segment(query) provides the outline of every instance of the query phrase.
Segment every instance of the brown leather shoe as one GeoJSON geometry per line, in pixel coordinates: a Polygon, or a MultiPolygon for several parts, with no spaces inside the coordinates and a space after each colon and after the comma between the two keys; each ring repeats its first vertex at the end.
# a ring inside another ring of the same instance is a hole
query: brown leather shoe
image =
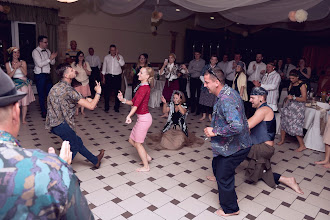
{"type": "Polygon", "coordinates": [[[103,149],[101,149],[99,155],[97,156],[98,160],[97,164],[95,164],[95,168],[99,169],[98,168],[100,167],[102,158],[103,158],[105,150],[103,149]]]}

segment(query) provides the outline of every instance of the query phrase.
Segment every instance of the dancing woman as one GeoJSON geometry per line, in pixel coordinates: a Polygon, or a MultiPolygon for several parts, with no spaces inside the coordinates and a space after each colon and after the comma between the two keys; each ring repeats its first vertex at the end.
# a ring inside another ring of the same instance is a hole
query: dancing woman
{"type": "Polygon", "coordinates": [[[129,138],[129,142],[136,148],[144,166],[135,170],[141,172],[147,172],[150,170],[148,162],[152,160],[152,159],[147,153],[142,144],[143,144],[148,130],[152,123],[152,117],[149,112],[148,105],[150,94],[150,88],[149,84],[153,77],[154,77],[154,73],[153,69],[149,67],[144,67],[146,68],[142,68],[138,74],[138,79],[142,82],[137,86],[134,98],[131,100],[124,99],[122,94],[120,90],[118,94],[118,99],[123,103],[132,106],[130,113],[126,116],[126,123],[129,124],[133,121],[131,118],[136,112],[137,116],[137,122],[133,128],[129,138]]]}

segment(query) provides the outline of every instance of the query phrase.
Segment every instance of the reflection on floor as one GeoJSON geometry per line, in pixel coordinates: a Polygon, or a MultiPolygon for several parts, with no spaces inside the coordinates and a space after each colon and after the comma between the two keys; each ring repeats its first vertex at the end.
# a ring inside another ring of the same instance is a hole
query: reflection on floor
{"type": "MultiPolygon", "coordinates": [[[[120,113],[116,113],[111,109],[110,113],[105,113],[102,108],[104,103],[100,103],[98,108],[94,111],[86,111],[86,117],[79,115],[77,119],[77,132],[83,140],[84,144],[93,154],[98,154],[98,150],[102,148],[106,150],[100,169],[95,170],[79,153],[74,160],[72,166],[81,182],[81,188],[96,219],[150,219],[154,220],[159,219],[199,219],[203,220],[222,219],[214,213],[219,208],[217,187],[215,182],[206,181],[206,176],[212,174],[211,164],[212,156],[209,142],[198,148],[185,148],[178,151],[147,151],[154,159],[151,164],[151,171],[147,173],[139,173],[135,171],[140,160],[135,150],[127,141],[134,122],[130,126],[123,123],[129,110],[129,106],[121,106],[120,113]]],[[[273,170],[283,175],[295,177],[305,193],[304,195],[297,194],[287,187],[280,185],[274,190],[261,181],[254,185],[245,183],[244,169],[247,163],[242,163],[236,170],[235,184],[241,212],[239,216],[227,218],[232,220],[241,219],[291,219],[330,219],[330,170],[314,165],[313,162],[324,158],[324,153],[307,150],[301,153],[297,153],[292,150],[298,147],[296,141],[293,139],[282,146],[276,146],[276,152],[272,159],[273,170]]],[[[19,139],[24,147],[46,150],[51,146],[59,149],[62,141],[57,137],[44,129],[44,120],[40,116],[37,103],[33,102],[29,107],[28,124],[21,126],[19,139]]],[[[207,126],[209,122],[199,122],[199,117],[191,114],[188,118],[188,128],[198,136],[203,136],[203,128],[207,126]]],[[[153,117],[153,124],[149,132],[159,132],[167,120],[160,118],[161,112],[158,108],[150,110],[153,117]]]]}

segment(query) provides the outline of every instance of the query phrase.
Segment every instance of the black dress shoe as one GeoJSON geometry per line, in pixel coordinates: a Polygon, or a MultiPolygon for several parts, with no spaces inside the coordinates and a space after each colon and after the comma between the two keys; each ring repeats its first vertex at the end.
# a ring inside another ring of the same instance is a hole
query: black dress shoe
{"type": "Polygon", "coordinates": [[[46,112],[42,112],[41,116],[43,117],[41,118],[46,118],[46,112]]]}
{"type": "Polygon", "coordinates": [[[103,149],[101,149],[99,155],[97,156],[98,160],[97,164],[95,164],[95,168],[99,169],[98,168],[100,167],[102,158],[103,158],[105,150],[103,149]]]}
{"type": "Polygon", "coordinates": [[[107,113],[109,113],[109,109],[107,109],[103,110],[107,113]]]}
{"type": "Polygon", "coordinates": [[[119,112],[119,109],[115,109],[115,112],[119,112]]]}

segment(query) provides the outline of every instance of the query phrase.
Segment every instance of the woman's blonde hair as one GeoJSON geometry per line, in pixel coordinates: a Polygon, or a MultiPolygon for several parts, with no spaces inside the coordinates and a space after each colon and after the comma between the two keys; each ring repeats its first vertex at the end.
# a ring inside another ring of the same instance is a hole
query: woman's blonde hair
{"type": "Polygon", "coordinates": [[[154,70],[150,67],[142,67],[146,69],[148,76],[149,74],[148,82],[151,88],[153,88],[154,84],[153,86],[154,73],[155,74],[154,70]]]}

